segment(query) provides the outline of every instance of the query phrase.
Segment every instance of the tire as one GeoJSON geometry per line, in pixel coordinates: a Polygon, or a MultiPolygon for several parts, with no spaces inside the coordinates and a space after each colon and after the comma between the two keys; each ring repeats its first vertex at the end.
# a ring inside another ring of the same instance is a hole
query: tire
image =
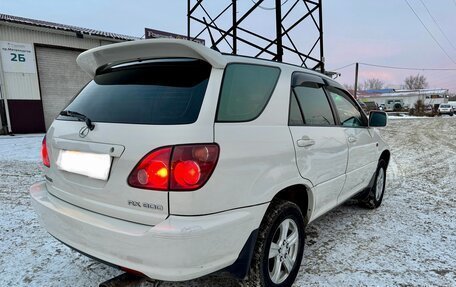
{"type": "Polygon", "coordinates": [[[303,216],[298,206],[292,202],[281,200],[277,200],[272,202],[260,226],[259,232],[251,264],[248,274],[248,278],[240,282],[240,286],[249,287],[287,287],[292,285],[298,273],[300,266],[303,254],[305,235],[304,228],[305,228],[303,216]],[[284,237],[288,239],[289,243],[283,241],[284,237]],[[288,262],[288,269],[284,262],[288,262]],[[274,256],[269,260],[270,255],[274,256]],[[286,229],[286,233],[281,232],[286,229]]]}
{"type": "Polygon", "coordinates": [[[373,187],[369,191],[366,197],[362,200],[360,202],[362,206],[370,209],[374,209],[378,208],[381,204],[383,199],[385,189],[386,179],[386,163],[382,158],[379,162],[376,172],[374,183],[373,187]]]}

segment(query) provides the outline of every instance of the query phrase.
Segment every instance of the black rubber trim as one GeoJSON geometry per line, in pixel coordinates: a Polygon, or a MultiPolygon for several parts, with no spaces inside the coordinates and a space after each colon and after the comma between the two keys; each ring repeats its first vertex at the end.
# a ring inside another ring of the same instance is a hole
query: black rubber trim
{"type": "Polygon", "coordinates": [[[53,183],[53,179],[49,177],[46,175],[44,176],[46,180],[52,183],[53,183]]]}
{"type": "Polygon", "coordinates": [[[376,176],[377,170],[376,170],[373,175],[367,187],[361,190],[352,197],[354,199],[362,199],[368,195],[368,194],[372,189],[375,183],[376,176]]]}
{"type": "Polygon", "coordinates": [[[221,272],[227,272],[236,278],[243,279],[247,277],[253,255],[254,250],[258,234],[258,229],[254,229],[251,233],[249,237],[243,247],[238,257],[235,262],[231,265],[219,271],[221,272]]]}
{"type": "Polygon", "coordinates": [[[64,242],[53,235],[54,234],[48,233],[55,239],[71,249],[83,255],[101,263],[105,264],[109,266],[117,269],[121,269],[121,266],[116,265],[112,263],[105,261],[99,258],[93,256],[77,249],[64,242]]]}

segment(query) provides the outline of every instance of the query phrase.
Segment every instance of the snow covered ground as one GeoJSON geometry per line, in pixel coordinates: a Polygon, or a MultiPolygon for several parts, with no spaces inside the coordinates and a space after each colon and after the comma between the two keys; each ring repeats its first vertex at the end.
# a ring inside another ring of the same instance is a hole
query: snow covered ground
{"type": "MultiPolygon", "coordinates": [[[[345,204],[332,211],[307,227],[307,240],[301,269],[295,286],[456,286],[456,173],[456,117],[427,119],[391,120],[388,127],[382,130],[382,134],[391,147],[393,158],[388,171],[387,189],[382,207],[377,210],[365,210],[352,203],[345,204]]],[[[51,237],[38,223],[29,198],[28,189],[31,184],[42,179],[42,173],[39,161],[39,151],[42,135],[0,137],[0,286],[93,286],[121,273],[115,269],[96,262],[74,252],[51,237]]],[[[160,286],[235,286],[235,281],[214,275],[197,280],[180,283],[165,283],[160,286]]],[[[147,282],[142,286],[153,286],[147,282]]]]}

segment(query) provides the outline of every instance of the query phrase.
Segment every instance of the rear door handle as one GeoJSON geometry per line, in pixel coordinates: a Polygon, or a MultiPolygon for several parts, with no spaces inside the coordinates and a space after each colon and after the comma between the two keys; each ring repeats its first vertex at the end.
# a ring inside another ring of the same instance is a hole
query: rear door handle
{"type": "Polygon", "coordinates": [[[351,143],[355,143],[357,140],[357,138],[353,136],[349,136],[348,138],[348,142],[351,143]]]}
{"type": "Polygon", "coordinates": [[[297,145],[300,147],[308,147],[314,145],[315,145],[315,140],[309,138],[305,136],[301,138],[302,139],[297,140],[297,145]]]}

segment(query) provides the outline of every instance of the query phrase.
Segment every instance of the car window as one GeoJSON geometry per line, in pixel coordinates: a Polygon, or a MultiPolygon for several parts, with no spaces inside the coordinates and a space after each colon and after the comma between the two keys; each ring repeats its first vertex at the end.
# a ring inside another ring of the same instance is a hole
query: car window
{"type": "MultiPolygon", "coordinates": [[[[293,93],[296,97],[303,116],[303,121],[305,125],[320,126],[325,126],[334,125],[335,123],[331,108],[329,102],[325,93],[323,89],[320,85],[314,85],[310,84],[306,86],[298,86],[293,88],[293,93]]],[[[290,117],[292,112],[290,111],[290,117]]]]}
{"type": "MultiPolygon", "coordinates": [[[[199,60],[187,59],[167,59],[159,61],[153,61],[148,63],[114,67],[97,74],[94,78],[74,99],[65,110],[74,111],[85,115],[95,122],[121,123],[132,124],[156,124],[160,125],[177,124],[188,124],[196,121],[200,111],[212,67],[207,63],[199,60]]],[[[62,120],[77,120],[77,119],[60,115],[57,119],[62,120]]]]}
{"type": "Polygon", "coordinates": [[[291,96],[290,104],[289,121],[289,125],[292,126],[297,126],[304,125],[304,120],[302,115],[301,110],[298,104],[298,102],[296,98],[295,93],[292,93],[291,96]]]}
{"type": "Polygon", "coordinates": [[[360,127],[367,126],[367,121],[365,117],[363,117],[362,111],[358,108],[350,97],[342,91],[336,88],[332,87],[328,87],[327,89],[336,107],[339,116],[340,124],[344,126],[351,127],[360,127]]]}
{"type": "Polygon", "coordinates": [[[216,120],[219,122],[238,122],[251,121],[259,116],[266,106],[273,92],[280,74],[280,69],[276,67],[247,64],[239,64],[229,64],[225,69],[223,82],[221,90],[216,120]]]}

